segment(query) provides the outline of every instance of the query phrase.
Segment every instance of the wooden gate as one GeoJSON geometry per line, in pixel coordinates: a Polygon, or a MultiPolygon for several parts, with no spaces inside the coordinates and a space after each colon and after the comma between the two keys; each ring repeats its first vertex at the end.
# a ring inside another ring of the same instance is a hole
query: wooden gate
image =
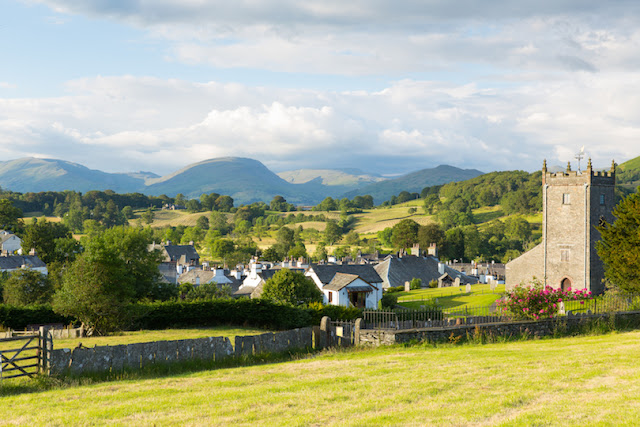
{"type": "Polygon", "coordinates": [[[14,332],[17,336],[6,338],[0,338],[0,380],[27,376],[32,377],[39,373],[48,373],[49,361],[50,354],[53,346],[52,339],[52,335],[48,328],[44,327],[40,327],[39,331],[27,332],[14,332]]]}

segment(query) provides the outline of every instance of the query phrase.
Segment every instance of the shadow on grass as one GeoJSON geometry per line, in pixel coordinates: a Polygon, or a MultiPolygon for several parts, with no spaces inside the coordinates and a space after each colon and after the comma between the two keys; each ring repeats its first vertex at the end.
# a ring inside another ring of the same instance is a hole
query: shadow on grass
{"type": "Polygon", "coordinates": [[[198,360],[167,363],[159,363],[146,366],[139,370],[127,369],[118,372],[90,373],[79,375],[69,375],[57,377],[51,377],[43,375],[37,375],[32,378],[23,378],[0,381],[0,397],[6,396],[41,392],[49,390],[88,385],[104,382],[130,380],[152,379],[183,375],[205,371],[278,363],[306,359],[328,350],[315,350],[311,348],[304,348],[280,353],[265,353],[251,356],[231,357],[216,361],[212,360],[198,360]]]}
{"type": "Polygon", "coordinates": [[[477,224],[485,223],[504,216],[504,212],[501,209],[493,211],[478,213],[473,214],[474,223],[477,224]]]}

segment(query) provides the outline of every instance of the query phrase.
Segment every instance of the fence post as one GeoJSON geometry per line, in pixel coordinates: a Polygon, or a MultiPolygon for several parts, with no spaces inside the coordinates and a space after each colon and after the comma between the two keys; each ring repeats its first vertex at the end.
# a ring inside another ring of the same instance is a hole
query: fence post
{"type": "Polygon", "coordinates": [[[38,335],[39,345],[38,344],[39,365],[38,372],[44,374],[48,374],[49,348],[48,343],[49,327],[45,326],[40,326],[38,335]]]}
{"type": "Polygon", "coordinates": [[[354,345],[356,346],[360,344],[360,332],[363,319],[361,318],[357,318],[355,322],[354,329],[354,345]]]}
{"type": "Polygon", "coordinates": [[[330,317],[326,316],[325,316],[321,318],[320,329],[322,331],[322,335],[324,335],[325,339],[324,339],[326,347],[331,347],[333,344],[332,340],[331,321],[330,317]]]}

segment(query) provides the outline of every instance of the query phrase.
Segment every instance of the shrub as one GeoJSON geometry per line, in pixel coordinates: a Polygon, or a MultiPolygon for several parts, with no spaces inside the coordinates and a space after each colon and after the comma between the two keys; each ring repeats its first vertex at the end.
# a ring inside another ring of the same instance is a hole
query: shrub
{"type": "Polygon", "coordinates": [[[392,293],[385,292],[382,297],[379,304],[381,309],[389,309],[394,308],[397,303],[397,301],[398,297],[392,293]]]}
{"type": "Polygon", "coordinates": [[[404,286],[398,286],[394,287],[391,287],[387,288],[385,292],[388,293],[402,292],[405,290],[404,286]]]}
{"type": "Polygon", "coordinates": [[[430,289],[431,288],[437,288],[438,286],[438,281],[434,279],[435,280],[431,280],[428,285],[430,289]]]}
{"type": "Polygon", "coordinates": [[[578,290],[574,292],[570,289],[565,291],[548,286],[544,286],[535,280],[531,286],[524,285],[516,286],[512,291],[508,292],[504,300],[499,301],[498,306],[504,312],[510,315],[517,320],[537,320],[551,318],[556,316],[562,302],[573,300],[580,301],[582,305],[586,299],[591,299],[591,292],[584,290],[578,290]]]}
{"type": "Polygon", "coordinates": [[[410,282],[410,289],[413,290],[421,289],[422,285],[422,280],[418,278],[413,278],[410,282]]]}
{"type": "Polygon", "coordinates": [[[69,324],[72,318],[56,314],[49,305],[37,305],[22,307],[18,307],[4,304],[0,304],[0,324],[7,328],[18,330],[24,329],[29,325],[50,324],[54,323],[69,324]]]}

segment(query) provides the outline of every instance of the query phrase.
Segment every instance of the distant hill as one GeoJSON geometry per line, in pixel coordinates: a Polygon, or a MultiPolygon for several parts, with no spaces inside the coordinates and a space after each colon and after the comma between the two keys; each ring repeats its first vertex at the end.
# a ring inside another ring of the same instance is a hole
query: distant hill
{"type": "Polygon", "coordinates": [[[78,164],[62,160],[26,158],[9,161],[0,162],[0,187],[18,192],[56,191],[73,190],[84,192],[92,190],[104,190],[109,189],[121,193],[134,192],[144,187],[144,178],[135,175],[106,173],[98,170],[94,170],[78,164]]]}
{"type": "Polygon", "coordinates": [[[315,182],[299,185],[287,182],[271,171],[259,161],[247,158],[228,157],[212,159],[190,165],[172,174],[159,178],[147,180],[147,187],[142,192],[155,195],[164,194],[171,196],[181,193],[190,198],[198,198],[201,194],[214,192],[229,195],[239,204],[260,201],[268,202],[276,195],[281,195],[286,198],[288,202],[296,204],[315,204],[318,200],[322,200],[324,186],[315,182]]]}
{"type": "Polygon", "coordinates": [[[278,176],[290,183],[297,184],[307,183],[314,180],[323,185],[333,187],[340,187],[335,189],[338,194],[354,190],[368,184],[388,180],[380,175],[366,173],[357,169],[299,169],[297,170],[287,171],[278,173],[278,176]]]}
{"type": "Polygon", "coordinates": [[[374,199],[375,204],[379,204],[386,200],[390,199],[391,195],[396,195],[403,191],[414,192],[419,192],[425,187],[467,180],[484,174],[483,172],[473,169],[462,169],[446,165],[441,165],[434,168],[420,170],[397,178],[367,185],[356,190],[345,193],[343,197],[353,198],[358,195],[371,195],[374,199]]]}
{"type": "Polygon", "coordinates": [[[640,184],[640,156],[639,156],[621,164],[617,166],[617,172],[616,179],[617,183],[632,190],[640,184]]]}

